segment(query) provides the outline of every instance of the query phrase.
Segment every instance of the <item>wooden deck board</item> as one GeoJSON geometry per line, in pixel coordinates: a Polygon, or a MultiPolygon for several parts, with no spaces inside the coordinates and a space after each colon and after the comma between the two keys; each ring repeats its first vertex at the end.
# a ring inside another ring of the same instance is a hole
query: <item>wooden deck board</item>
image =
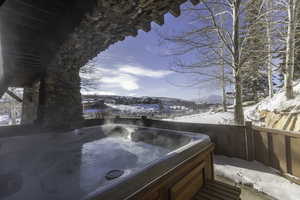
{"type": "Polygon", "coordinates": [[[240,199],[241,189],[227,184],[216,181],[207,181],[209,182],[205,183],[204,187],[200,189],[194,197],[193,200],[238,200],[240,199]]]}

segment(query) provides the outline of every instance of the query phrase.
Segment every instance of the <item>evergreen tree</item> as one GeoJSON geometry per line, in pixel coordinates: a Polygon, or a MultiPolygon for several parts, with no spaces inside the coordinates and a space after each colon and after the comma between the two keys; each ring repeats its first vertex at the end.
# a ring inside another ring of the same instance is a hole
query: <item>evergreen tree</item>
{"type": "Polygon", "coordinates": [[[266,69],[267,63],[266,61],[268,56],[267,45],[267,23],[266,18],[260,17],[262,12],[266,12],[263,8],[263,0],[258,0],[253,2],[246,11],[245,15],[245,23],[244,27],[247,31],[246,37],[248,38],[245,42],[246,49],[243,53],[243,57],[248,59],[244,65],[242,70],[243,90],[243,96],[244,100],[257,100],[261,97],[266,95],[266,93],[268,86],[266,69]]]}

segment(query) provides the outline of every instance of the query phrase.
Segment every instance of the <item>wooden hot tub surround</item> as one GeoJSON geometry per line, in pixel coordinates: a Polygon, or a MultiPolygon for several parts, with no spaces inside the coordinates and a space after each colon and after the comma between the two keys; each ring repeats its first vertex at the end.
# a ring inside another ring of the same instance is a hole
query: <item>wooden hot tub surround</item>
{"type": "Polygon", "coordinates": [[[191,200],[197,193],[205,184],[207,182],[214,180],[213,160],[213,156],[214,144],[210,144],[202,151],[195,154],[178,165],[168,171],[153,181],[146,185],[141,189],[127,199],[134,200],[191,200]]]}

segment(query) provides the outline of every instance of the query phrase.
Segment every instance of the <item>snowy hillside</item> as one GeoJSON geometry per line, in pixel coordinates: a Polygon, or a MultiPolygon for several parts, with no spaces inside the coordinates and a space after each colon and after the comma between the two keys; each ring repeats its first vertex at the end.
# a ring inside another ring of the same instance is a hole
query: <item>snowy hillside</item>
{"type": "Polygon", "coordinates": [[[160,109],[158,104],[141,104],[129,105],[111,104],[105,104],[108,106],[114,109],[125,112],[134,113],[139,113],[156,112],[160,110],[158,109],[160,109]]]}
{"type": "MultiPolygon", "coordinates": [[[[198,103],[215,104],[222,104],[222,97],[219,95],[211,95],[207,96],[204,96],[198,99],[193,100],[198,103]]],[[[231,98],[227,98],[227,104],[233,104],[233,99],[231,98]]]]}
{"type": "MultiPolygon", "coordinates": [[[[267,97],[255,105],[244,106],[245,121],[251,121],[257,125],[262,126],[266,125],[262,118],[261,112],[267,111],[272,112],[300,112],[300,80],[294,84],[294,92],[295,98],[287,101],[283,89],[279,90],[272,98],[267,97]]],[[[229,112],[206,112],[198,114],[183,116],[172,119],[166,119],[166,120],[182,122],[199,123],[222,124],[233,124],[233,111],[231,106],[229,112]]]]}
{"type": "Polygon", "coordinates": [[[195,107],[198,105],[194,102],[181,99],[164,97],[147,97],[149,96],[141,97],[123,96],[111,95],[84,95],[82,96],[83,102],[87,102],[104,101],[105,103],[114,104],[124,105],[149,104],[154,104],[170,105],[182,106],[191,107],[195,107]]]}
{"type": "Polygon", "coordinates": [[[184,106],[164,106],[162,107],[158,104],[137,104],[129,105],[111,104],[105,104],[108,106],[117,110],[124,111],[124,112],[139,113],[157,112],[164,111],[173,111],[177,110],[186,111],[190,109],[184,106]]]}
{"type": "MultiPolygon", "coordinates": [[[[255,123],[261,126],[265,126],[271,128],[276,128],[281,129],[298,131],[299,127],[295,125],[288,125],[294,121],[292,120],[288,121],[284,118],[288,115],[292,113],[299,113],[300,109],[300,81],[294,82],[294,99],[286,100],[285,93],[284,89],[279,90],[272,98],[268,97],[264,99],[255,105],[251,106],[245,110],[245,117],[246,119],[255,123]]],[[[297,119],[296,115],[294,118],[297,119]]]]}
{"type": "Polygon", "coordinates": [[[0,115],[0,126],[3,126],[9,124],[9,116],[7,115],[0,115]]]}
{"type": "MultiPolygon", "coordinates": [[[[272,111],[279,112],[288,111],[292,111],[295,107],[300,105],[300,81],[299,81],[294,84],[294,92],[295,98],[290,100],[286,100],[285,93],[284,95],[284,90],[282,89],[277,93],[275,94],[273,98],[266,98],[260,102],[255,106],[252,108],[261,111],[272,111]]],[[[297,109],[300,110],[300,108],[297,109]]]]}
{"type": "Polygon", "coordinates": [[[231,112],[206,112],[198,114],[184,116],[178,117],[173,118],[175,119],[166,119],[164,120],[171,121],[183,122],[194,123],[198,123],[217,124],[233,124],[233,113],[231,112]]]}
{"type": "Polygon", "coordinates": [[[96,115],[104,114],[104,115],[112,117],[114,116],[129,117],[150,116],[148,117],[163,118],[192,114],[201,110],[206,110],[210,106],[206,104],[197,104],[194,102],[180,99],[164,97],[139,97],[125,96],[103,95],[86,95],[82,97],[85,110],[84,109],[85,118],[92,118],[96,115]]]}

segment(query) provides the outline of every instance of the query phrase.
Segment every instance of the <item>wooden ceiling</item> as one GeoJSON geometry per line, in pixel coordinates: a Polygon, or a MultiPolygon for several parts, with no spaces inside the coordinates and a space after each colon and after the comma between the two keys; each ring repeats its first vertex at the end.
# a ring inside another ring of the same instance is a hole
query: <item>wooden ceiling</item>
{"type": "Polygon", "coordinates": [[[3,82],[10,86],[21,87],[25,85],[29,85],[43,73],[44,67],[43,63],[49,61],[59,46],[63,41],[74,29],[79,23],[82,16],[92,8],[92,3],[86,3],[90,1],[70,0],[5,0],[0,7],[0,35],[1,47],[2,65],[0,61],[0,70],[4,75],[0,76],[0,83],[3,82]]]}

